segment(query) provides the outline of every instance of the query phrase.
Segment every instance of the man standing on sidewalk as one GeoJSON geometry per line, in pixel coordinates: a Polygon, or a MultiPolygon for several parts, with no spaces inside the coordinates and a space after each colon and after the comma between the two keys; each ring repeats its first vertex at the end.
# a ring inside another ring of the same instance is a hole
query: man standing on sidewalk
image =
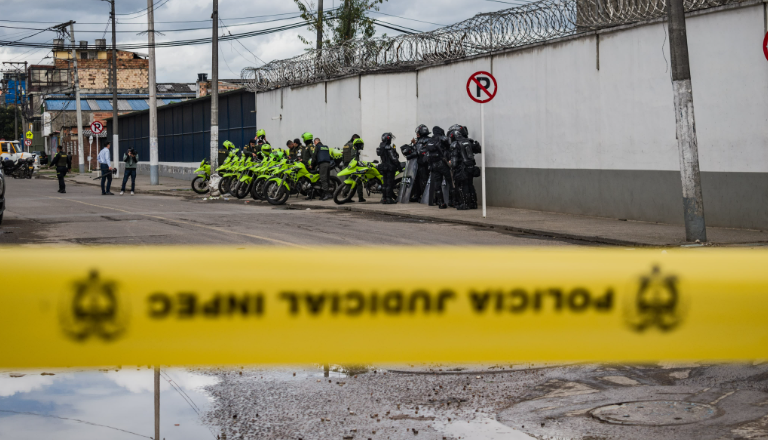
{"type": "Polygon", "coordinates": [[[135,183],[136,176],[137,170],[137,164],[139,159],[136,151],[131,148],[124,155],[123,160],[125,164],[125,170],[121,188],[120,195],[124,194],[127,181],[130,175],[131,181],[131,195],[134,195],[135,183]]]}
{"type": "Polygon", "coordinates": [[[57,146],[57,153],[53,159],[50,163],[49,168],[56,166],[56,171],[59,184],[59,193],[66,193],[65,188],[65,183],[64,178],[67,173],[71,168],[72,157],[62,150],[62,146],[57,146]]]}
{"type": "Polygon", "coordinates": [[[98,153],[97,160],[100,166],[102,195],[114,195],[110,190],[112,179],[112,168],[110,164],[111,159],[109,149],[112,143],[107,142],[104,148],[98,153]]]}

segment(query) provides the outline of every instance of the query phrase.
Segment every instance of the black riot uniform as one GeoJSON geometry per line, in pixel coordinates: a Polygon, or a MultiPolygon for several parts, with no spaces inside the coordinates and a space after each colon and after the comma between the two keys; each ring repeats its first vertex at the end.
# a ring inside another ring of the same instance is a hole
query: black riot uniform
{"type": "Polygon", "coordinates": [[[450,142],[443,129],[436,125],[433,129],[433,135],[426,144],[426,160],[429,166],[430,176],[430,185],[429,206],[438,205],[440,209],[447,209],[442,190],[442,183],[444,179],[451,189],[454,185],[451,170],[448,164],[448,159],[450,142]]]}
{"type": "Polygon", "coordinates": [[[455,205],[458,210],[477,209],[477,196],[473,182],[473,179],[480,176],[480,170],[476,165],[475,155],[480,153],[480,144],[468,137],[468,132],[466,128],[457,124],[449,128],[449,133],[451,158],[450,162],[457,190],[456,193],[455,205]]]}
{"type": "Polygon", "coordinates": [[[392,144],[394,137],[391,133],[387,132],[382,135],[382,141],[376,152],[380,159],[380,163],[377,168],[379,172],[383,175],[382,204],[392,204],[396,203],[394,192],[395,180],[395,176],[400,167],[399,156],[392,144]]]}
{"type": "Polygon", "coordinates": [[[429,180],[429,165],[427,161],[426,143],[430,140],[429,135],[430,133],[428,127],[421,123],[416,129],[417,138],[415,144],[415,149],[418,156],[418,167],[414,186],[411,193],[410,202],[418,202],[421,198],[429,180]]]}
{"type": "Polygon", "coordinates": [[[58,152],[50,163],[49,168],[55,166],[56,168],[57,177],[59,184],[59,193],[66,193],[65,188],[65,184],[64,177],[66,176],[67,172],[71,170],[72,156],[61,150],[59,146],[58,152]]]}

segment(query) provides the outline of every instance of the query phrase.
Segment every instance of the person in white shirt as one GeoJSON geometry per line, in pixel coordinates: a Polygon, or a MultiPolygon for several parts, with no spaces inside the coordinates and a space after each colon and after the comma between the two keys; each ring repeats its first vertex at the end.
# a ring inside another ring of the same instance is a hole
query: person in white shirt
{"type": "Polygon", "coordinates": [[[112,168],[110,164],[110,153],[109,149],[112,144],[108,142],[100,152],[97,157],[97,160],[100,166],[101,174],[101,183],[102,195],[114,195],[110,190],[112,179],[112,168]]]}

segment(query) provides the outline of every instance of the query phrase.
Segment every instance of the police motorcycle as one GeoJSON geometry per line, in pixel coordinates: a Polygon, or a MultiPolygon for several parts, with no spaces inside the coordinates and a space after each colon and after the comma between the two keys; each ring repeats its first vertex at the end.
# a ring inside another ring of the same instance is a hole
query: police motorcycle
{"type": "Polygon", "coordinates": [[[224,170],[220,170],[219,174],[221,177],[218,188],[221,194],[233,193],[242,173],[246,167],[246,156],[235,156],[224,170]]]}
{"type": "Polygon", "coordinates": [[[251,195],[254,200],[266,200],[265,189],[270,179],[278,175],[291,165],[283,149],[278,149],[271,150],[271,146],[270,149],[259,167],[255,169],[255,178],[251,187],[251,195]]]}
{"type": "Polygon", "coordinates": [[[200,164],[199,168],[195,170],[195,173],[202,173],[194,178],[191,184],[192,190],[198,194],[206,194],[209,190],[209,184],[211,173],[210,171],[211,169],[210,161],[207,159],[203,159],[200,164]]]}
{"type": "Polygon", "coordinates": [[[380,193],[383,185],[383,177],[376,167],[374,163],[360,160],[352,159],[346,169],[338,173],[337,178],[346,178],[333,193],[333,199],[336,204],[341,204],[348,203],[354,196],[359,185],[363,186],[369,196],[373,193],[380,193]]]}
{"type": "Polygon", "coordinates": [[[20,158],[16,160],[6,159],[2,160],[2,168],[6,176],[10,176],[14,178],[21,179],[26,178],[31,180],[34,169],[34,156],[29,158],[20,158]]]}
{"type": "MultiPolygon", "coordinates": [[[[268,180],[264,190],[264,195],[267,201],[273,205],[281,205],[285,203],[290,195],[308,195],[312,192],[318,192],[322,191],[319,174],[310,172],[301,161],[289,161],[289,166],[282,170],[276,175],[268,180]]],[[[328,183],[328,190],[333,193],[341,184],[340,179],[336,176],[330,176],[328,183]]]]}

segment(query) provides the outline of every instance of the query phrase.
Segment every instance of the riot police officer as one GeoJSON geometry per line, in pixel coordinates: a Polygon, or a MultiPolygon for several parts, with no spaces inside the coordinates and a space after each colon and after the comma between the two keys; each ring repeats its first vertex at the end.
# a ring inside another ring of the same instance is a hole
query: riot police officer
{"type": "Polygon", "coordinates": [[[477,197],[473,181],[474,178],[480,176],[480,169],[477,167],[474,155],[480,153],[480,145],[474,140],[468,137],[468,131],[466,127],[458,124],[449,127],[449,138],[451,142],[450,150],[451,154],[450,166],[452,167],[456,186],[457,187],[455,204],[457,210],[477,209],[477,197]]]}
{"type": "Polygon", "coordinates": [[[311,164],[314,170],[318,172],[320,176],[320,181],[323,194],[320,200],[321,201],[329,200],[333,196],[328,190],[330,175],[330,165],[331,161],[330,148],[322,143],[319,138],[314,138],[314,149],[311,164]]]}
{"type": "MultiPolygon", "coordinates": [[[[343,146],[343,158],[344,165],[348,167],[352,160],[360,161],[360,153],[364,148],[364,141],[356,134],[354,134],[348,143],[343,146]]],[[[365,202],[366,200],[363,195],[363,186],[358,184],[356,189],[359,202],[365,202]]],[[[354,202],[354,200],[350,200],[350,202],[354,202]]]]}
{"type": "Polygon", "coordinates": [[[56,166],[56,171],[57,177],[59,184],[59,193],[66,193],[65,188],[65,183],[64,178],[68,171],[70,171],[72,166],[72,157],[62,150],[62,146],[57,146],[57,153],[53,159],[50,163],[49,168],[56,166]]]}
{"type": "Polygon", "coordinates": [[[382,195],[381,204],[395,204],[394,186],[395,176],[400,167],[399,156],[392,144],[396,137],[388,132],[382,135],[382,141],[380,145],[377,149],[377,154],[380,159],[380,163],[377,168],[383,176],[383,182],[382,195]]]}
{"type": "Polygon", "coordinates": [[[449,139],[445,135],[444,129],[436,125],[433,129],[433,135],[425,145],[426,153],[425,157],[429,167],[431,179],[430,183],[429,206],[437,204],[440,209],[446,209],[447,205],[442,191],[442,184],[443,180],[448,183],[449,187],[453,187],[454,183],[451,174],[451,170],[448,164],[448,156],[450,145],[449,139]]]}
{"type": "Polygon", "coordinates": [[[416,139],[411,140],[415,147],[418,157],[417,161],[418,167],[414,186],[412,190],[410,201],[413,202],[417,202],[421,199],[422,195],[426,188],[429,177],[429,165],[426,156],[426,144],[429,139],[430,132],[427,126],[421,123],[416,129],[416,139]]]}

